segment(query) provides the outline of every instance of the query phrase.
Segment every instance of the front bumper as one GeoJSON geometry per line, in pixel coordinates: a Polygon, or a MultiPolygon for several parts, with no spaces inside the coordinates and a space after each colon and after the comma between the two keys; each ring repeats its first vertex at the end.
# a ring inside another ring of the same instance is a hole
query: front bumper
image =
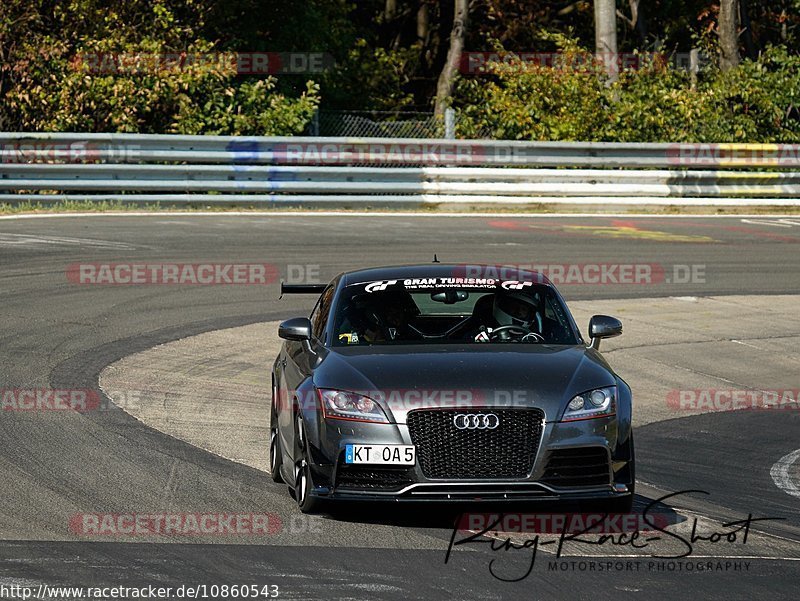
{"type": "Polygon", "coordinates": [[[492,502],[549,501],[591,501],[629,496],[630,492],[615,491],[612,487],[589,489],[570,489],[556,490],[541,484],[520,485],[516,482],[495,482],[483,484],[449,482],[440,484],[416,483],[395,492],[351,489],[347,488],[332,489],[316,486],[312,494],[319,498],[347,501],[352,501],[437,502],[492,502]]]}
{"type": "Polygon", "coordinates": [[[426,477],[419,460],[414,467],[402,468],[373,465],[349,466],[344,463],[344,449],[347,444],[414,444],[407,424],[373,424],[332,420],[319,421],[318,439],[311,449],[314,495],[321,498],[345,500],[434,501],[490,501],[495,502],[611,499],[629,495],[632,484],[628,468],[631,458],[626,456],[618,437],[617,417],[610,417],[574,422],[544,422],[529,473],[521,478],[473,479],[446,479],[426,477]],[[592,463],[591,472],[582,473],[581,466],[592,463]],[[575,465],[560,471],[552,466],[565,465],[575,465]]]}

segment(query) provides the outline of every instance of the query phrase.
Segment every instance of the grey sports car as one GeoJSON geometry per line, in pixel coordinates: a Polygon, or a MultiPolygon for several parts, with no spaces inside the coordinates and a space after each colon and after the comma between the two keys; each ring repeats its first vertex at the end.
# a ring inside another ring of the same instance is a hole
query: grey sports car
{"type": "Polygon", "coordinates": [[[634,491],[634,445],[631,425],[632,391],[599,354],[599,340],[621,334],[623,324],[611,317],[596,314],[589,322],[589,344],[583,339],[560,294],[545,277],[533,271],[499,275],[496,267],[435,264],[376,268],[340,274],[327,285],[282,286],[283,293],[320,294],[311,316],[281,322],[278,335],[285,341],[273,367],[270,442],[272,479],[285,482],[303,512],[317,511],[328,500],[523,501],[565,499],[589,502],[611,512],[629,512],[634,491]]]}

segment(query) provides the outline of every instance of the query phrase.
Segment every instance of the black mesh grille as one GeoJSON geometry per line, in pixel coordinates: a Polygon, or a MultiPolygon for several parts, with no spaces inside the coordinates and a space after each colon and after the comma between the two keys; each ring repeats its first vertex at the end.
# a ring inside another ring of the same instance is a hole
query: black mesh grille
{"type": "Polygon", "coordinates": [[[337,488],[350,488],[391,491],[400,489],[412,483],[409,468],[398,469],[394,468],[379,468],[367,465],[350,465],[341,463],[337,475],[337,488]]]}
{"type": "Polygon", "coordinates": [[[531,471],[540,439],[544,413],[537,409],[488,409],[470,413],[493,413],[499,417],[500,425],[494,429],[456,429],[453,418],[464,410],[420,410],[409,412],[407,421],[412,441],[416,445],[419,464],[426,477],[434,479],[478,479],[525,478],[531,471]]]}
{"type": "Polygon", "coordinates": [[[585,448],[562,449],[551,451],[547,463],[544,474],[540,481],[554,486],[596,486],[610,483],[610,475],[609,456],[607,450],[602,447],[583,447],[585,448]]]}

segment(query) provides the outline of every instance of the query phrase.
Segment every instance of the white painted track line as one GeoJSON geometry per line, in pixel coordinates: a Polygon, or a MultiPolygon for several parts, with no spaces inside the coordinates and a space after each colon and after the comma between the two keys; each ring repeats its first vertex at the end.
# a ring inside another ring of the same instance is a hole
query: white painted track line
{"type": "Polygon", "coordinates": [[[784,456],[775,463],[770,470],[770,474],[777,487],[792,496],[800,498],[800,491],[789,475],[789,471],[794,464],[800,457],[800,448],[784,456]]]}
{"type": "Polygon", "coordinates": [[[528,213],[494,212],[479,213],[473,212],[441,212],[433,213],[429,211],[416,212],[412,211],[271,211],[125,211],[119,212],[34,213],[24,214],[0,215],[0,220],[43,219],[55,218],[88,217],[100,218],[105,217],[154,217],[161,218],[177,216],[208,217],[270,216],[283,217],[395,217],[399,218],[416,217],[441,218],[460,217],[483,218],[535,218],[539,219],[603,217],[612,218],[686,219],[706,218],[723,219],[784,219],[786,214],[763,214],[759,215],[737,214],[722,215],[718,214],[688,214],[672,215],[637,213],[528,213]]]}

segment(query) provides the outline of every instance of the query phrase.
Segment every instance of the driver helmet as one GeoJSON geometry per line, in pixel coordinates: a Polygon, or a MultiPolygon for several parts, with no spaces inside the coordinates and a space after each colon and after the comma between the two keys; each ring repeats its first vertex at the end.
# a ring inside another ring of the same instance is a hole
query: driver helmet
{"type": "Polygon", "coordinates": [[[493,310],[493,315],[495,320],[499,326],[516,325],[531,329],[534,324],[538,326],[537,319],[537,314],[538,304],[536,299],[532,296],[521,291],[511,291],[495,295],[493,310]]]}

